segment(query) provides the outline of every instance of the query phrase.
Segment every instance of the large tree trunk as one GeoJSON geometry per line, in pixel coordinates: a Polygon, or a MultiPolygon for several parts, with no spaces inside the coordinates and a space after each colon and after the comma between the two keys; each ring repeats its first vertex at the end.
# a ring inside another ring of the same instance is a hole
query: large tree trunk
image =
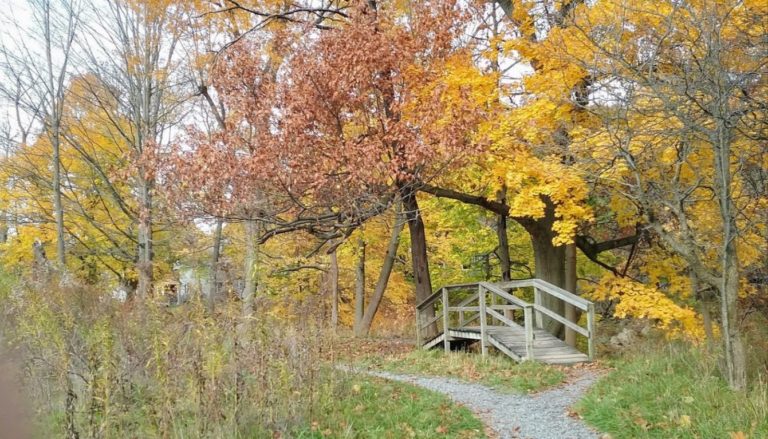
{"type": "MultiPolygon", "coordinates": [[[[500,263],[501,277],[503,281],[511,281],[511,262],[507,232],[508,231],[507,218],[507,214],[497,214],[497,228],[498,248],[497,253],[500,263]]],[[[506,188],[503,188],[497,195],[497,199],[502,205],[506,205],[506,188]]]]}
{"type": "Polygon", "coordinates": [[[361,337],[363,334],[362,322],[365,308],[365,289],[366,279],[365,275],[366,249],[366,243],[361,237],[358,242],[358,259],[356,267],[355,278],[354,312],[354,333],[356,337],[361,337]]]}
{"type": "MultiPolygon", "coordinates": [[[[554,206],[548,201],[545,216],[534,223],[525,225],[530,235],[534,253],[535,263],[535,277],[565,289],[565,246],[554,246],[552,240],[555,235],[552,226],[555,220],[554,206]]],[[[537,313],[536,325],[563,339],[564,335],[564,325],[546,316],[537,313]]],[[[541,305],[559,314],[564,316],[564,305],[563,301],[544,293],[541,296],[541,305]]]]}
{"type": "Polygon", "coordinates": [[[396,258],[400,235],[404,226],[399,209],[398,209],[395,216],[395,222],[379,276],[374,291],[361,322],[361,332],[364,336],[369,334],[375,316],[377,312],[385,292],[394,264],[396,258]]]}
{"type": "MultiPolygon", "coordinates": [[[[565,290],[577,295],[577,250],[575,244],[567,244],[565,250],[565,290]]],[[[566,303],[564,306],[566,319],[571,322],[577,323],[580,317],[580,313],[573,305],[566,303]]],[[[576,346],[576,331],[565,327],[565,342],[570,346],[576,346]]]]}
{"type": "MultiPolygon", "coordinates": [[[[404,213],[407,220],[411,242],[411,252],[413,272],[415,287],[416,304],[420,303],[432,294],[431,280],[429,271],[425,227],[419,208],[415,192],[407,187],[402,191],[401,195],[404,213]]],[[[428,339],[436,335],[437,327],[434,325],[427,329],[423,335],[428,339]]],[[[424,318],[428,320],[434,317],[434,309],[430,308],[424,311],[424,318]]]]}
{"type": "Polygon", "coordinates": [[[140,181],[139,193],[141,210],[139,218],[138,237],[138,259],[137,268],[139,281],[137,292],[140,299],[145,299],[151,291],[153,279],[153,242],[152,219],[152,205],[151,182],[143,178],[140,181]]]}
{"type": "Polygon", "coordinates": [[[219,263],[223,231],[223,220],[219,218],[216,221],[216,226],[214,232],[214,237],[210,271],[210,288],[207,300],[209,309],[213,310],[217,301],[219,300],[219,293],[220,293],[218,285],[219,281],[219,263]]]}

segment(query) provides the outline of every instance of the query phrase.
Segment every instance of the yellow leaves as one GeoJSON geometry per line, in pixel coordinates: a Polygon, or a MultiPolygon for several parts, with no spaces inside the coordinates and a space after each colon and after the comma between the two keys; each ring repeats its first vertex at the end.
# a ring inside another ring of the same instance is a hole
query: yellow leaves
{"type": "Polygon", "coordinates": [[[497,189],[504,185],[508,188],[508,193],[511,216],[539,219],[545,216],[548,200],[553,204],[556,220],[552,228],[557,233],[552,242],[556,245],[571,243],[579,226],[592,220],[593,216],[592,210],[586,203],[589,190],[576,168],[563,165],[554,157],[540,159],[520,152],[513,160],[493,162],[492,174],[497,178],[497,189]]]}
{"type": "Polygon", "coordinates": [[[467,51],[461,51],[431,65],[412,64],[405,72],[405,81],[413,86],[411,99],[405,104],[404,115],[416,122],[433,119],[430,129],[439,130],[452,124],[466,113],[487,108],[497,100],[497,91],[498,75],[494,73],[485,74],[476,67],[471,58],[472,54],[467,51]],[[435,116],[436,110],[440,114],[435,116]]]}
{"type": "Polygon", "coordinates": [[[640,220],[639,213],[635,205],[630,202],[625,198],[612,193],[609,203],[609,207],[614,214],[617,224],[622,227],[634,227],[640,220]]]}
{"type": "Polygon", "coordinates": [[[617,300],[614,316],[621,318],[630,318],[646,319],[655,323],[657,327],[665,331],[666,336],[670,338],[682,337],[697,341],[702,340],[705,334],[700,316],[691,309],[677,304],[659,289],[624,278],[607,275],[600,281],[599,286],[590,294],[590,298],[598,301],[617,300]]]}

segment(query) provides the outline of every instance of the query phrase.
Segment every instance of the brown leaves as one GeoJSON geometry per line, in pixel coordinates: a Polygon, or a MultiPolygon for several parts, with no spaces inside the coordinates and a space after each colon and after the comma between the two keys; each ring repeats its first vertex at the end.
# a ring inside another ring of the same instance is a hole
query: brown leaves
{"type": "Polygon", "coordinates": [[[454,73],[458,61],[462,74],[475,70],[465,48],[455,42],[469,19],[452,0],[438,0],[413,4],[406,17],[396,8],[381,8],[376,12],[351,7],[349,20],[330,31],[280,28],[274,31],[264,30],[240,41],[221,56],[214,72],[215,90],[228,116],[223,130],[215,133],[191,133],[175,151],[167,172],[185,183],[179,192],[209,210],[226,210],[250,200],[254,191],[272,190],[297,207],[319,205],[348,207],[392,191],[392,186],[430,177],[460,163],[457,159],[471,151],[470,132],[480,117],[478,102],[461,83],[461,75],[455,75],[453,82],[444,82],[446,71],[454,73]]]}

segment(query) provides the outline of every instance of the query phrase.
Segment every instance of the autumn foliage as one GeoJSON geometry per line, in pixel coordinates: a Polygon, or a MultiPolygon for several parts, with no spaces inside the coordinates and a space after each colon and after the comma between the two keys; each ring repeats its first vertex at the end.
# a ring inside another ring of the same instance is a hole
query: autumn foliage
{"type": "MultiPolygon", "coordinates": [[[[745,327],[766,310],[768,215],[766,8],[761,1],[676,1],[618,0],[533,2],[516,0],[332,1],[322,7],[311,1],[182,2],[109,0],[103,12],[96,2],[61,1],[54,11],[59,37],[45,45],[46,32],[34,33],[36,44],[3,30],[0,95],[7,109],[0,172],[0,260],[10,277],[81,282],[103,291],[105,300],[126,300],[131,305],[171,295],[174,306],[204,297],[206,314],[224,308],[242,323],[250,321],[264,300],[281,320],[299,324],[308,311],[330,327],[356,327],[356,303],[372,303],[373,332],[411,334],[413,306],[443,284],[536,277],[595,300],[605,320],[639,319],[670,337],[723,348],[724,376],[735,389],[747,385],[745,327]],[[68,40],[73,54],[65,62],[43,52],[55,49],[68,40]],[[42,70],[59,71],[59,82],[39,81],[42,70]]],[[[563,314],[566,306],[555,297],[543,305],[563,314]]],[[[546,329],[565,338],[564,325],[555,322],[546,329]]]]}

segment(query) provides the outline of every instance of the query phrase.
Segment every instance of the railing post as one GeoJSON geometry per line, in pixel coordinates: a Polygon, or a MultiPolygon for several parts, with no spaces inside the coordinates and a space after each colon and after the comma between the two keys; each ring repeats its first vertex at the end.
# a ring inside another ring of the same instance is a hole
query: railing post
{"type": "Polygon", "coordinates": [[[479,306],[480,312],[480,319],[481,341],[481,353],[484,358],[487,354],[487,332],[485,293],[484,288],[480,285],[478,285],[479,306]]]}
{"type": "Polygon", "coordinates": [[[449,327],[449,303],[448,292],[447,288],[442,288],[443,315],[443,334],[444,342],[443,340],[444,349],[446,353],[450,352],[449,327]]]}
{"type": "MultiPolygon", "coordinates": [[[[534,304],[538,307],[543,307],[542,303],[541,292],[535,285],[534,288],[534,304]]],[[[536,323],[537,327],[544,328],[543,314],[539,311],[535,311],[536,323]]]]}
{"type": "Polygon", "coordinates": [[[588,340],[588,356],[591,361],[595,358],[595,345],[594,341],[595,335],[595,311],[593,302],[587,305],[587,327],[589,335],[588,340]]]}
{"type": "MultiPolygon", "coordinates": [[[[496,296],[492,291],[489,297],[490,303],[490,308],[493,310],[496,304],[496,296]]],[[[491,325],[498,325],[498,322],[496,322],[494,317],[491,317],[490,321],[491,325]]]]}
{"type": "Polygon", "coordinates": [[[533,345],[534,341],[533,326],[533,317],[532,313],[533,309],[530,305],[523,307],[524,315],[525,338],[526,348],[526,360],[530,361],[534,359],[533,345]]]}
{"type": "Polygon", "coordinates": [[[421,349],[423,346],[423,341],[421,332],[422,322],[421,315],[421,311],[417,306],[416,311],[416,335],[417,349],[421,349]]]}

